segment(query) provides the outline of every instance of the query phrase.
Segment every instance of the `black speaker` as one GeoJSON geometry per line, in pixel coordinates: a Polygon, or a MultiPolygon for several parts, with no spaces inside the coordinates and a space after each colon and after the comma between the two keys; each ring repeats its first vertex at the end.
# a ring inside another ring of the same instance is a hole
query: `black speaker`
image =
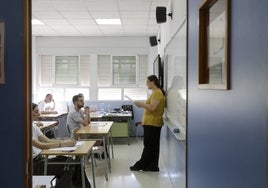
{"type": "Polygon", "coordinates": [[[156,19],[157,23],[165,23],[166,21],[166,14],[167,16],[166,11],[166,7],[156,7],[156,19]]]}
{"type": "Polygon", "coordinates": [[[155,36],[150,36],[149,39],[151,47],[152,46],[156,46],[157,44],[157,37],[155,36]]]}

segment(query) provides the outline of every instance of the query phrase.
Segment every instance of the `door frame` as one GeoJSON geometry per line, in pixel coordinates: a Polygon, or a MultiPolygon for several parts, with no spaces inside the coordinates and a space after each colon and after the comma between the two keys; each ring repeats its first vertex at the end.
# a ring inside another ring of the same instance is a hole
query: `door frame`
{"type": "Polygon", "coordinates": [[[24,74],[23,75],[23,110],[23,131],[24,129],[23,136],[24,134],[23,143],[23,150],[24,148],[23,161],[24,166],[23,169],[23,187],[28,188],[32,187],[32,131],[31,127],[32,123],[31,115],[32,97],[32,41],[32,30],[31,21],[32,9],[31,4],[32,0],[23,0],[23,70],[24,74]]]}

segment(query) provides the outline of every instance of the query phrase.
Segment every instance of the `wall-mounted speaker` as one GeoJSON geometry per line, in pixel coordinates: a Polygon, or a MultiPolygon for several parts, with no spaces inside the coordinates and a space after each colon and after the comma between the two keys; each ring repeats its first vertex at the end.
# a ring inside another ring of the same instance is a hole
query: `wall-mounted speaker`
{"type": "Polygon", "coordinates": [[[151,46],[156,46],[157,44],[157,37],[155,36],[151,36],[149,37],[150,45],[151,46]]]}
{"type": "Polygon", "coordinates": [[[156,7],[156,20],[158,24],[161,23],[165,23],[167,19],[166,17],[167,15],[170,16],[171,20],[172,18],[172,13],[167,14],[167,12],[166,14],[167,10],[166,7],[156,7]]]}
{"type": "Polygon", "coordinates": [[[165,23],[166,21],[166,7],[156,7],[156,19],[157,23],[165,23]]]}

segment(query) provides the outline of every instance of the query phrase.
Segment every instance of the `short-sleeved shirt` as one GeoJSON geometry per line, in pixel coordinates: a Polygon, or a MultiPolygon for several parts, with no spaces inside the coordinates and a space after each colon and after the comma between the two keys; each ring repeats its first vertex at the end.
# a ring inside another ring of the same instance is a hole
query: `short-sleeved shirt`
{"type": "MultiPolygon", "coordinates": [[[[32,140],[39,140],[38,137],[43,134],[40,129],[36,124],[32,123],[32,140]]],[[[40,154],[41,151],[42,150],[36,147],[32,146],[32,157],[34,158],[38,155],[40,154]]]]}
{"type": "Polygon", "coordinates": [[[81,127],[80,123],[79,122],[84,119],[84,117],[83,110],[81,109],[78,111],[77,111],[74,109],[73,109],[68,113],[67,120],[67,126],[72,136],[73,137],[74,137],[73,132],[73,130],[81,127]]]}
{"type": "Polygon", "coordinates": [[[52,102],[47,103],[43,100],[44,101],[40,101],[38,104],[38,108],[40,113],[43,111],[47,111],[52,110],[53,106],[54,106],[54,102],[50,101],[52,102]]]}
{"type": "Polygon", "coordinates": [[[160,101],[160,102],[154,111],[150,111],[146,109],[144,109],[144,111],[142,121],[142,125],[148,125],[153,126],[160,127],[163,125],[163,121],[162,117],[164,112],[165,102],[165,97],[162,92],[161,89],[156,89],[158,90],[153,91],[149,98],[147,99],[145,103],[148,104],[150,104],[152,100],[160,101]]]}

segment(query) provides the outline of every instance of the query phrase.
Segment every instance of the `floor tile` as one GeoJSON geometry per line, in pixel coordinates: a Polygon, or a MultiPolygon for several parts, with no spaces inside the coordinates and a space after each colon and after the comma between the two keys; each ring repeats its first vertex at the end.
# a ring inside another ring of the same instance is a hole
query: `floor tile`
{"type": "MultiPolygon", "coordinates": [[[[97,167],[95,167],[95,172],[96,188],[112,188],[116,187],[121,188],[125,187],[130,188],[146,188],[150,187],[157,188],[173,188],[172,184],[170,180],[169,175],[160,154],[159,163],[160,172],[154,172],[130,171],[129,168],[131,166],[140,158],[142,152],[143,146],[142,138],[137,141],[134,138],[128,146],[126,142],[118,142],[114,141],[114,159],[111,160],[111,172],[109,175],[109,179],[107,182],[105,179],[105,174],[102,162],[97,159],[97,167]]],[[[91,175],[92,173],[91,168],[91,164],[87,164],[86,169],[87,174],[92,183],[91,175]]]]}

